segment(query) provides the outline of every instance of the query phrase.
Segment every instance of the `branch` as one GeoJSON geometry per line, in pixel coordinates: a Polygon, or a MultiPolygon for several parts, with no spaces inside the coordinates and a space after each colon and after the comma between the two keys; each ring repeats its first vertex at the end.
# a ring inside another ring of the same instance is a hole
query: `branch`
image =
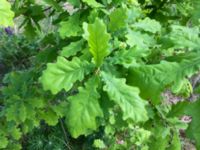
{"type": "Polygon", "coordinates": [[[66,144],[66,146],[67,146],[69,150],[72,150],[70,146],[69,145],[67,134],[65,129],[64,124],[62,120],[63,119],[59,119],[61,126],[61,127],[63,131],[64,136],[66,144]]]}

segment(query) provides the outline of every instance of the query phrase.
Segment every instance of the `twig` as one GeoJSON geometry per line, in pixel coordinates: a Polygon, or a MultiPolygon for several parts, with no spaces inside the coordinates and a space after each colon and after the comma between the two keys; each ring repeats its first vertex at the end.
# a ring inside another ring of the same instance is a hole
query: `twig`
{"type": "Polygon", "coordinates": [[[63,131],[64,136],[66,144],[66,146],[67,146],[69,150],[72,150],[70,146],[69,145],[67,134],[65,130],[65,129],[62,119],[59,119],[61,126],[61,127],[63,131]]]}
{"type": "Polygon", "coordinates": [[[51,9],[53,7],[51,6],[50,6],[46,8],[42,11],[47,11],[51,9]]]}

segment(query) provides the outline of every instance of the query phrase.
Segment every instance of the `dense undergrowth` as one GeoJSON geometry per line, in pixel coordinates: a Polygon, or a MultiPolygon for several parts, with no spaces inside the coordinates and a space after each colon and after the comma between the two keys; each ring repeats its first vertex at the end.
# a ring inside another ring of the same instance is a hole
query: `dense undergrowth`
{"type": "Polygon", "coordinates": [[[179,150],[184,149],[184,142],[187,138],[196,149],[200,149],[200,103],[198,95],[200,94],[200,85],[197,80],[194,85],[189,79],[200,71],[200,41],[199,34],[200,4],[199,0],[96,0],[45,0],[41,1],[31,0],[18,0],[12,1],[0,0],[0,24],[1,28],[0,35],[0,75],[1,81],[0,86],[0,149],[13,150],[23,149],[32,150],[83,150],[98,149],[109,150],[179,150]],[[175,97],[180,97],[178,101],[164,97],[167,93],[175,97]],[[189,117],[189,122],[183,119],[189,117]]]}

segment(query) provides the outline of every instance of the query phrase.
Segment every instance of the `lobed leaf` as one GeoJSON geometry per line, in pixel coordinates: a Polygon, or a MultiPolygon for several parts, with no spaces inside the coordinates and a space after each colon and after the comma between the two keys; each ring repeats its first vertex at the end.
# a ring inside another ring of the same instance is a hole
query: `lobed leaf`
{"type": "Polygon", "coordinates": [[[123,119],[125,120],[130,119],[134,121],[135,122],[147,121],[148,118],[146,109],[145,108],[146,104],[147,106],[147,102],[140,98],[139,94],[139,90],[138,88],[127,85],[125,79],[122,79],[116,78],[104,72],[101,72],[102,77],[105,84],[103,89],[107,92],[111,100],[115,102],[115,103],[119,105],[123,113],[123,119]]]}
{"type": "Polygon", "coordinates": [[[45,121],[48,125],[53,126],[55,126],[58,122],[59,116],[55,113],[57,112],[55,112],[51,109],[49,109],[45,111],[40,111],[39,116],[40,119],[45,121]]]}
{"type": "Polygon", "coordinates": [[[178,25],[172,25],[171,28],[171,32],[163,37],[161,38],[161,42],[163,45],[163,47],[168,48],[181,49],[188,48],[190,50],[198,49],[200,44],[199,32],[199,28],[196,27],[192,28],[182,26],[178,25]]]}
{"type": "Polygon", "coordinates": [[[9,142],[7,138],[1,135],[0,136],[0,149],[5,149],[7,146],[9,142]]]}
{"type": "Polygon", "coordinates": [[[139,59],[148,55],[149,51],[144,49],[141,49],[134,47],[131,48],[126,50],[127,49],[124,49],[117,51],[114,53],[114,57],[110,57],[111,63],[115,64],[119,64],[125,66],[123,67],[128,68],[132,66],[137,66],[138,64],[137,60],[139,60],[139,59]]]}
{"type": "Polygon", "coordinates": [[[109,17],[110,19],[109,28],[111,31],[115,31],[121,29],[121,28],[125,28],[127,24],[128,14],[128,12],[126,8],[116,8],[116,9],[112,11],[109,17]]]}
{"type": "Polygon", "coordinates": [[[198,99],[198,101],[193,103],[187,106],[189,107],[185,108],[185,113],[183,114],[192,116],[192,121],[189,125],[188,130],[187,128],[186,133],[187,137],[189,137],[191,139],[195,140],[196,148],[199,149],[200,149],[200,128],[199,130],[200,123],[199,119],[200,109],[199,110],[200,106],[200,102],[198,99]]]}
{"type": "Polygon", "coordinates": [[[0,3],[0,26],[5,26],[5,27],[9,26],[13,26],[14,24],[13,22],[14,14],[11,10],[11,4],[6,0],[1,0],[0,3]]]}
{"type": "Polygon", "coordinates": [[[67,58],[75,55],[80,51],[82,50],[82,48],[84,41],[83,40],[79,40],[81,41],[71,42],[68,46],[64,47],[63,48],[60,54],[62,56],[67,58]]]}
{"type": "Polygon", "coordinates": [[[49,63],[47,66],[47,68],[43,73],[40,79],[40,81],[42,84],[45,90],[49,90],[54,94],[56,94],[63,89],[67,90],[66,91],[70,90],[75,82],[79,80],[79,81],[83,80],[85,74],[88,74],[91,68],[91,65],[86,61],[82,61],[78,58],[76,57],[71,61],[66,60],[64,57],[59,56],[56,63],[49,63]]]}
{"type": "Polygon", "coordinates": [[[194,102],[189,102],[183,101],[185,102],[180,102],[174,106],[169,114],[169,116],[175,116],[182,117],[184,115],[193,117],[192,118],[192,120],[188,127],[186,131],[186,136],[191,139],[194,140],[195,140],[196,148],[199,149],[200,149],[200,127],[199,129],[200,123],[199,117],[200,111],[200,100],[198,100],[194,102]]]}
{"type": "Polygon", "coordinates": [[[138,29],[152,33],[154,33],[154,34],[161,31],[161,27],[160,23],[155,20],[153,20],[147,17],[147,18],[144,19],[139,21],[139,22],[133,24],[133,27],[138,29]]]}
{"type": "Polygon", "coordinates": [[[72,37],[80,35],[79,34],[80,31],[81,33],[80,21],[79,23],[80,19],[79,21],[80,17],[79,14],[75,14],[75,15],[68,17],[70,18],[66,21],[62,21],[60,24],[60,27],[58,31],[60,35],[60,37],[64,39],[64,38],[68,37],[72,37]]]}
{"type": "Polygon", "coordinates": [[[98,19],[96,19],[94,23],[95,24],[90,24],[86,25],[85,23],[85,29],[84,27],[85,32],[84,37],[88,40],[88,44],[90,48],[91,49],[89,49],[94,58],[94,60],[95,64],[99,67],[103,62],[103,60],[107,55],[108,57],[109,51],[109,46],[110,34],[108,34],[106,30],[106,26],[102,20],[98,19]]]}
{"type": "Polygon", "coordinates": [[[84,2],[90,6],[90,7],[94,8],[103,7],[103,5],[99,3],[95,0],[83,0],[83,2],[84,2]]]}
{"type": "Polygon", "coordinates": [[[147,34],[142,33],[138,31],[129,30],[127,36],[126,34],[127,41],[126,41],[129,46],[131,47],[135,46],[140,49],[147,49],[148,51],[149,47],[150,47],[154,46],[156,43],[152,36],[150,36],[147,34]]]}
{"type": "MultiPolygon", "coordinates": [[[[161,94],[167,86],[173,85],[177,87],[178,87],[185,78],[185,77],[189,77],[195,73],[199,70],[200,70],[200,57],[199,53],[193,53],[190,55],[187,53],[190,57],[190,59],[181,59],[179,63],[175,62],[171,62],[163,61],[159,64],[148,65],[144,65],[139,67],[130,69],[128,77],[128,83],[131,85],[136,86],[140,88],[142,97],[146,98],[147,99],[151,99],[153,103],[159,103],[161,99],[161,94]]],[[[177,58],[179,57],[178,55],[177,58]]]]}
{"type": "Polygon", "coordinates": [[[81,135],[87,135],[93,131],[97,129],[98,125],[96,119],[98,117],[103,117],[103,113],[100,107],[98,100],[100,97],[99,93],[97,91],[98,86],[98,82],[99,82],[97,77],[93,77],[87,81],[84,88],[82,87],[79,88],[79,93],[76,95],[69,97],[69,107],[67,113],[66,123],[69,130],[69,131],[74,138],[76,138],[81,135]]]}

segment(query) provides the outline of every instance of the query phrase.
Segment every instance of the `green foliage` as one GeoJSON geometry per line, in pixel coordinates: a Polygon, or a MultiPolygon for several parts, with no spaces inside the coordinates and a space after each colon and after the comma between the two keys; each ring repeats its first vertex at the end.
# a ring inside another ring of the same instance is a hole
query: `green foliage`
{"type": "Polygon", "coordinates": [[[0,61],[3,68],[1,68],[1,73],[5,73],[14,70],[19,70],[29,68],[31,65],[32,67],[32,57],[33,57],[37,54],[38,50],[38,46],[36,41],[28,41],[24,36],[20,35],[7,35],[2,31],[0,31],[0,39],[1,37],[0,47],[1,51],[0,52],[0,61]],[[13,61],[10,61],[11,60],[13,61]]]}
{"type": "Polygon", "coordinates": [[[133,27],[144,31],[154,33],[154,34],[161,31],[161,26],[157,21],[147,18],[145,18],[145,19],[138,22],[134,24],[133,23],[133,27]]]}
{"type": "Polygon", "coordinates": [[[171,47],[175,48],[176,49],[182,49],[187,48],[189,50],[198,49],[200,41],[199,40],[199,28],[193,27],[195,28],[189,28],[182,26],[172,25],[171,28],[171,32],[165,36],[163,38],[163,46],[168,48],[171,47]]]}
{"type": "Polygon", "coordinates": [[[1,141],[0,144],[0,148],[2,149],[7,147],[8,143],[8,139],[5,137],[1,137],[0,140],[1,141]]]}
{"type": "Polygon", "coordinates": [[[125,28],[127,24],[128,14],[127,10],[129,9],[123,8],[118,8],[116,9],[112,12],[111,13],[109,17],[110,17],[110,25],[109,23],[110,30],[115,31],[119,30],[120,29],[125,28]]]}
{"type": "Polygon", "coordinates": [[[176,116],[180,116],[184,114],[185,115],[191,116],[192,117],[192,121],[186,131],[187,136],[191,139],[195,140],[196,142],[196,146],[198,150],[200,147],[200,137],[199,139],[200,135],[199,128],[200,123],[198,118],[199,110],[200,101],[199,100],[197,101],[192,103],[186,102],[181,102],[177,104],[177,107],[173,107],[172,112],[170,112],[169,116],[174,116],[175,113],[176,116]]]}
{"type": "Polygon", "coordinates": [[[59,32],[61,37],[62,38],[74,36],[77,36],[81,30],[79,22],[80,16],[79,14],[75,14],[75,15],[70,16],[68,20],[66,21],[62,21],[60,24],[59,32]]]}
{"type": "Polygon", "coordinates": [[[73,96],[70,96],[69,99],[69,105],[66,123],[72,136],[76,138],[80,135],[84,134],[85,135],[89,134],[92,131],[97,129],[98,125],[96,121],[97,116],[98,117],[102,117],[104,115],[103,114],[98,101],[100,97],[99,93],[97,92],[98,82],[99,84],[98,78],[95,77],[88,80],[85,85],[85,88],[80,87],[79,89],[79,93],[73,96]],[[76,127],[73,126],[76,125],[76,127]],[[73,111],[76,110],[78,111],[73,111]]]}
{"type": "Polygon", "coordinates": [[[13,26],[14,11],[16,21],[15,25],[21,35],[9,35],[1,34],[0,45],[0,70],[2,67],[0,89],[0,149],[13,150],[24,149],[37,150],[42,149],[46,150],[53,149],[94,149],[125,150],[129,149],[144,150],[178,150],[182,149],[182,138],[179,131],[184,129],[187,138],[192,139],[197,149],[200,149],[199,112],[199,100],[195,98],[194,102],[175,102],[162,97],[167,93],[174,94],[186,100],[191,99],[191,94],[199,92],[188,79],[200,71],[200,60],[199,13],[200,3],[196,0],[175,0],[171,1],[163,0],[127,0],[98,0],[71,0],[67,2],[63,0],[47,0],[41,1],[27,0],[21,1],[17,0],[11,3],[1,0],[0,5],[0,26],[13,26]],[[187,124],[179,120],[183,115],[192,116],[192,121],[187,124]]]}
{"type": "Polygon", "coordinates": [[[83,2],[84,2],[90,6],[94,8],[100,7],[104,6],[99,3],[95,1],[97,0],[83,0],[83,2]]]}
{"type": "Polygon", "coordinates": [[[140,87],[141,91],[141,95],[142,95],[147,99],[151,99],[153,103],[156,103],[160,101],[161,92],[162,92],[168,87],[173,85],[175,89],[176,88],[179,88],[181,83],[185,78],[186,77],[190,77],[193,73],[194,75],[200,66],[200,62],[199,53],[187,53],[188,57],[190,54],[190,59],[186,60],[185,59],[178,63],[176,62],[168,62],[164,61],[159,64],[147,65],[141,66],[137,68],[132,69],[131,68],[129,73],[128,80],[129,84],[140,87]]]}
{"type": "Polygon", "coordinates": [[[84,76],[84,74],[88,73],[88,71],[89,65],[87,61],[81,62],[81,60],[80,59],[75,57],[72,61],[68,61],[63,57],[58,57],[58,59],[56,63],[48,64],[47,68],[48,69],[43,72],[43,77],[42,75],[41,81],[43,85],[45,90],[46,90],[50,89],[53,94],[55,94],[59,92],[60,90],[64,89],[67,91],[71,89],[73,85],[73,83],[77,81],[78,79],[79,81],[83,80],[84,76]],[[54,84],[51,83],[53,82],[54,84]]]}
{"type": "Polygon", "coordinates": [[[100,66],[103,62],[104,57],[106,57],[109,53],[109,43],[110,35],[107,33],[105,24],[104,24],[102,20],[96,19],[94,24],[85,24],[86,28],[87,26],[85,33],[85,37],[88,42],[90,49],[89,49],[92,54],[94,58],[94,61],[97,66],[100,66]]]}
{"type": "Polygon", "coordinates": [[[6,1],[8,0],[1,0],[0,5],[0,16],[1,20],[0,21],[0,26],[5,26],[5,27],[9,26],[13,26],[14,25],[13,20],[14,14],[11,10],[11,6],[9,2],[6,1]]]}
{"type": "Polygon", "coordinates": [[[150,47],[151,47],[156,44],[154,39],[153,37],[148,35],[149,34],[144,34],[138,31],[129,30],[128,34],[126,36],[127,40],[127,44],[131,47],[135,47],[141,49],[148,50],[149,48],[150,47]]]}
{"type": "Polygon", "coordinates": [[[66,57],[74,56],[75,55],[80,51],[82,50],[82,47],[84,43],[81,39],[80,41],[73,42],[71,43],[67,46],[63,48],[60,55],[66,57]]]}
{"type": "Polygon", "coordinates": [[[126,79],[118,79],[111,76],[110,75],[103,72],[102,71],[102,76],[105,83],[104,89],[108,94],[111,100],[112,100],[119,105],[123,112],[123,118],[124,120],[128,119],[132,119],[134,123],[135,122],[146,121],[148,118],[147,113],[145,108],[146,102],[139,97],[139,91],[137,88],[126,85],[125,80],[126,79]]]}
{"type": "Polygon", "coordinates": [[[50,6],[51,6],[58,11],[62,11],[62,7],[54,0],[44,0],[44,2],[50,6]]]}
{"type": "Polygon", "coordinates": [[[34,150],[42,150],[40,149],[46,150],[51,149],[60,150],[65,149],[66,145],[69,149],[70,147],[70,146],[67,142],[69,141],[65,141],[65,138],[63,134],[62,135],[62,130],[60,125],[54,126],[56,127],[51,127],[51,128],[47,126],[43,125],[40,126],[42,127],[33,130],[31,133],[27,134],[27,138],[28,142],[26,144],[27,149],[34,150]]]}

